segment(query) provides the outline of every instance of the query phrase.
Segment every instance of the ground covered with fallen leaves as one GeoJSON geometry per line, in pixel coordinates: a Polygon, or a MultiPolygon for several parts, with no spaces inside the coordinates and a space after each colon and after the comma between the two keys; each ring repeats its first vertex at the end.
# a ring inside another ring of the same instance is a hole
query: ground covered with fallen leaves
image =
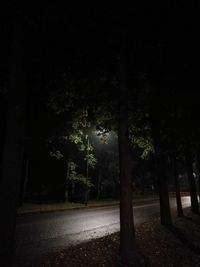
{"type": "MultiPolygon", "coordinates": [[[[192,215],[189,211],[186,216],[182,218],[176,218],[174,221],[174,229],[169,230],[160,225],[159,218],[154,218],[149,222],[141,224],[143,225],[136,226],[136,235],[137,241],[136,245],[138,258],[140,262],[141,267],[156,266],[156,267],[163,266],[200,266],[200,215],[192,215]]],[[[92,267],[98,267],[102,266],[107,267],[121,266],[126,267],[121,262],[119,255],[119,232],[111,235],[84,243],[65,249],[61,249],[50,254],[39,260],[37,259],[35,263],[33,262],[20,263],[20,266],[57,267],[65,266],[72,267],[79,267],[83,266],[92,267]]]]}

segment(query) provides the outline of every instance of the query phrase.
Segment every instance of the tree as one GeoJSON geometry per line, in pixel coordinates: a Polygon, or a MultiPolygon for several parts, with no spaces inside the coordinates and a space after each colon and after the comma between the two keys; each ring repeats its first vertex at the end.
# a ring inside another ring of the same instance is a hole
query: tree
{"type": "Polygon", "coordinates": [[[191,148],[187,142],[185,149],[185,156],[187,172],[189,184],[190,191],[191,203],[192,212],[196,214],[200,213],[199,212],[199,209],[197,196],[195,180],[193,172],[193,168],[192,163],[193,163],[192,159],[191,148]]]}
{"type": "Polygon", "coordinates": [[[174,180],[176,193],[177,212],[177,215],[180,217],[184,216],[183,215],[183,211],[181,199],[180,186],[178,173],[177,168],[176,155],[173,154],[171,158],[172,175],[174,176],[174,180]]]}
{"type": "MultiPolygon", "coordinates": [[[[68,109],[73,113],[71,119],[65,124],[64,129],[62,128],[60,129],[63,135],[54,136],[49,138],[49,143],[50,155],[55,158],[64,160],[65,162],[66,175],[65,188],[65,201],[68,201],[69,197],[73,202],[74,194],[74,189],[78,187],[83,191],[86,199],[89,192],[89,189],[93,186],[91,176],[89,170],[95,168],[97,161],[94,154],[94,148],[92,144],[89,140],[88,131],[91,129],[86,129],[86,123],[88,127],[91,125],[86,119],[88,117],[88,112],[85,110],[81,110],[81,108],[77,108],[77,111],[72,110],[68,109]],[[87,113],[87,116],[85,117],[85,113],[87,113]],[[72,189],[70,193],[70,189],[72,189]]],[[[59,114],[60,111],[56,101],[51,101],[51,108],[57,106],[56,110],[59,114]]],[[[69,98],[68,101],[72,101],[69,98]]],[[[66,100],[66,106],[68,103],[66,100]]],[[[84,201],[85,203],[88,201],[84,201]]]]}
{"type": "Polygon", "coordinates": [[[15,15],[12,22],[13,30],[13,41],[11,50],[11,57],[10,80],[7,97],[8,107],[6,124],[4,148],[2,164],[2,172],[0,188],[1,191],[0,196],[1,210],[0,233],[1,237],[0,244],[0,258],[1,266],[11,266],[13,258],[15,225],[18,201],[20,182],[22,174],[23,157],[24,149],[24,141],[26,121],[26,97],[25,70],[24,72],[25,65],[25,61],[24,35],[24,24],[23,17],[20,9],[15,15]]]}
{"type": "Polygon", "coordinates": [[[197,145],[196,154],[196,165],[197,173],[198,181],[198,185],[199,197],[200,199],[200,152],[199,145],[197,145]]]}
{"type": "Polygon", "coordinates": [[[128,86],[128,78],[127,74],[128,70],[128,54],[129,56],[127,29],[123,29],[124,24],[121,28],[120,36],[121,38],[120,56],[119,65],[119,81],[118,106],[119,110],[118,133],[119,155],[120,184],[120,253],[123,263],[128,264],[134,263],[134,266],[139,266],[138,257],[137,259],[135,248],[135,232],[133,214],[133,193],[132,186],[133,164],[133,157],[131,151],[129,136],[130,128],[130,113],[128,108],[129,98],[131,92],[128,86]]]}
{"type": "Polygon", "coordinates": [[[168,144],[169,140],[167,138],[168,136],[166,131],[167,119],[168,114],[166,113],[165,106],[165,102],[161,93],[158,89],[154,89],[153,100],[150,109],[150,115],[152,134],[154,142],[155,154],[155,164],[158,187],[159,191],[160,207],[160,214],[161,224],[165,226],[170,228],[172,225],[171,213],[170,208],[168,189],[168,177],[167,173],[169,168],[168,144]]]}

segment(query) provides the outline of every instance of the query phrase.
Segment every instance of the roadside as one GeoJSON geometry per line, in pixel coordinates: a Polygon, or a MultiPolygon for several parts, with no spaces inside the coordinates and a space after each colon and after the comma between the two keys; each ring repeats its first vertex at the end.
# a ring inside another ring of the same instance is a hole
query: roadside
{"type": "MultiPolygon", "coordinates": [[[[26,203],[21,207],[18,210],[18,215],[22,215],[36,213],[50,212],[77,209],[87,208],[100,207],[110,206],[119,205],[119,200],[100,200],[98,201],[94,200],[90,200],[87,205],[79,203],[68,202],[64,203],[65,202],[57,203],[26,203]]],[[[158,201],[158,196],[147,195],[145,196],[135,196],[133,200],[133,204],[136,205],[141,204],[152,203],[158,201]]]]}
{"type": "MultiPolygon", "coordinates": [[[[160,225],[159,218],[153,218],[148,222],[142,224],[136,227],[137,250],[137,254],[141,264],[141,267],[155,266],[159,267],[164,266],[183,266],[187,267],[192,266],[199,266],[200,260],[200,246],[199,242],[200,236],[200,217],[197,215],[192,215],[189,208],[184,210],[186,216],[182,218],[173,217],[175,227],[173,231],[167,229],[160,225]]],[[[119,233],[115,233],[104,237],[96,239],[65,249],[60,249],[47,255],[41,259],[37,259],[31,262],[21,262],[16,265],[22,267],[26,266],[39,267],[45,266],[54,267],[68,266],[71,267],[91,266],[99,267],[97,266],[111,267],[124,266],[119,264],[120,263],[119,250],[119,233]]]]}

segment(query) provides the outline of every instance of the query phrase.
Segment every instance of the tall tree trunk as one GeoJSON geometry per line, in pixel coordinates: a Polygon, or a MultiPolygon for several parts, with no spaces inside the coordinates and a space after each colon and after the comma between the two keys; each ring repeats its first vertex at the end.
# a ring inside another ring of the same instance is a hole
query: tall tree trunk
{"type": "Polygon", "coordinates": [[[101,199],[100,198],[101,188],[101,180],[102,174],[101,165],[99,171],[98,175],[97,190],[97,200],[101,199]]]}
{"type": "Polygon", "coordinates": [[[155,160],[156,174],[158,185],[159,194],[160,206],[160,218],[161,224],[169,228],[173,227],[172,226],[172,222],[170,206],[169,200],[168,185],[167,167],[166,157],[160,147],[161,146],[158,135],[159,135],[159,130],[157,124],[157,123],[152,121],[151,124],[154,141],[155,151],[155,160]]]}
{"type": "Polygon", "coordinates": [[[14,247],[14,238],[16,218],[17,207],[20,185],[20,181],[22,174],[23,158],[24,146],[25,124],[26,100],[23,66],[23,60],[24,48],[22,45],[22,35],[23,30],[22,23],[18,17],[13,26],[14,39],[12,47],[11,58],[11,64],[10,83],[8,93],[8,109],[5,136],[4,148],[2,166],[2,175],[0,183],[0,201],[1,209],[0,232],[0,266],[4,267],[12,265],[12,258],[14,247]]]}
{"type": "Polygon", "coordinates": [[[69,177],[70,173],[69,158],[67,161],[67,172],[65,182],[65,189],[64,196],[65,202],[68,202],[69,200],[69,177]]]}
{"type": "Polygon", "coordinates": [[[198,182],[198,186],[199,200],[200,202],[200,150],[199,147],[196,153],[196,166],[197,170],[198,182]]]}
{"type": "Polygon", "coordinates": [[[19,198],[19,206],[22,207],[24,203],[24,199],[26,191],[26,187],[28,179],[29,171],[29,161],[28,159],[24,159],[23,170],[23,175],[21,181],[20,189],[19,198]]]}
{"type": "Polygon", "coordinates": [[[172,223],[170,206],[169,202],[168,183],[168,178],[166,174],[166,166],[165,159],[161,158],[161,155],[158,155],[156,161],[157,176],[158,182],[159,195],[160,203],[160,216],[161,224],[169,228],[173,227],[172,226],[172,223]]]}
{"type": "Polygon", "coordinates": [[[132,173],[132,165],[133,163],[131,157],[128,138],[128,121],[127,114],[122,110],[120,111],[119,134],[118,138],[119,146],[119,155],[120,177],[120,250],[123,261],[127,263],[133,260],[135,240],[135,234],[133,218],[133,211],[132,200],[133,202],[132,193],[132,187],[131,183],[132,173]]]}
{"type": "Polygon", "coordinates": [[[132,180],[133,162],[133,158],[131,152],[129,141],[128,128],[128,118],[129,114],[127,109],[128,95],[126,71],[126,58],[123,50],[121,55],[120,64],[120,82],[119,103],[119,118],[118,135],[119,157],[120,181],[120,253],[122,260],[123,264],[129,265],[134,263],[134,266],[139,266],[138,260],[135,251],[135,234],[133,212],[132,180]]]}
{"type": "Polygon", "coordinates": [[[183,216],[183,212],[181,199],[180,186],[178,174],[177,169],[175,156],[173,155],[171,159],[172,167],[172,171],[173,173],[175,186],[176,194],[177,211],[177,213],[178,217],[182,217],[183,216]]]}
{"type": "Polygon", "coordinates": [[[192,160],[191,151],[188,144],[187,145],[185,152],[185,156],[187,168],[187,172],[189,185],[190,190],[191,206],[192,211],[194,214],[198,214],[199,213],[199,209],[197,196],[195,180],[193,173],[192,162],[193,164],[192,160]]]}
{"type": "Polygon", "coordinates": [[[102,145],[104,144],[100,144],[99,155],[99,162],[98,160],[99,164],[99,168],[97,182],[97,195],[96,197],[98,201],[100,198],[101,193],[101,189],[102,173],[102,169],[103,163],[102,165],[103,160],[102,153],[102,145]]]}

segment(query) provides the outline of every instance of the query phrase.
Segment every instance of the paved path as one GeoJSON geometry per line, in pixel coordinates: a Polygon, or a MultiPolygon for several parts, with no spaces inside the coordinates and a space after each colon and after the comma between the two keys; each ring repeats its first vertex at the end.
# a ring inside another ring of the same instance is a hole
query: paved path
{"type": "MultiPolygon", "coordinates": [[[[18,217],[16,232],[16,252],[17,258],[34,258],[56,249],[85,241],[90,239],[100,237],[115,232],[119,230],[119,206],[109,206],[111,207],[92,208],[67,211],[56,212],[22,216],[18,217]]],[[[135,224],[139,224],[148,220],[152,216],[159,214],[159,206],[158,202],[156,203],[137,204],[134,208],[134,212],[135,224]]],[[[186,207],[190,205],[190,201],[189,197],[183,197],[183,206],[186,207]]],[[[175,207],[175,201],[173,198],[170,205],[175,207]]]]}

